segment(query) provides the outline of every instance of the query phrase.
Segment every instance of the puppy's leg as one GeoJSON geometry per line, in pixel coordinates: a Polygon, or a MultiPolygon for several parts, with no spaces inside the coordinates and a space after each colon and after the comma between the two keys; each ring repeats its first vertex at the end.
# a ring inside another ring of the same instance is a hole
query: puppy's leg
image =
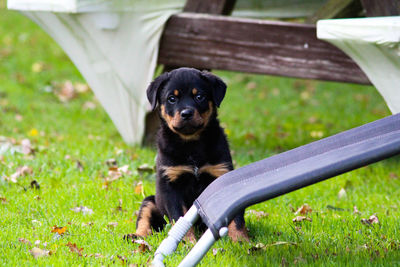
{"type": "Polygon", "coordinates": [[[248,242],[249,240],[248,234],[245,225],[244,214],[244,210],[243,210],[234,217],[234,218],[228,226],[228,234],[232,241],[236,242],[239,241],[244,241],[248,242]]]}
{"type": "Polygon", "coordinates": [[[155,205],[155,196],[149,196],[144,199],[140,208],[139,213],[136,224],[136,231],[135,235],[140,237],[144,237],[152,233],[152,229],[157,231],[161,231],[166,223],[162,215],[155,205]]]}

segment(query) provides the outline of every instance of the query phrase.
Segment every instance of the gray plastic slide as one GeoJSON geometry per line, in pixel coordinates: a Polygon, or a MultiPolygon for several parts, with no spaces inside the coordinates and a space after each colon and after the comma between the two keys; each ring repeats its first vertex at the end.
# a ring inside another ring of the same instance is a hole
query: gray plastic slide
{"type": "Polygon", "coordinates": [[[153,266],[163,266],[163,258],[173,252],[186,233],[196,220],[200,217],[209,228],[179,266],[193,266],[197,264],[216,240],[227,234],[227,226],[237,212],[249,206],[290,192],[372,163],[382,160],[400,153],[400,113],[338,134],[297,148],[248,165],[223,175],[208,186],[202,194],[196,199],[194,204],[184,216],[180,218],[170,231],[167,238],[161,243],[155,254],[153,266]]]}

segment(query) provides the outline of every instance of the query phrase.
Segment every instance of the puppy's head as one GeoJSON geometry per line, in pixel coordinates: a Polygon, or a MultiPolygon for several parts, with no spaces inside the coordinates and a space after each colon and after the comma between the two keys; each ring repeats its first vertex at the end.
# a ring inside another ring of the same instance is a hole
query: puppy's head
{"type": "Polygon", "coordinates": [[[163,74],[155,79],[150,85],[147,90],[147,96],[153,110],[160,105],[160,116],[174,133],[187,140],[196,139],[201,131],[206,127],[212,116],[215,116],[215,109],[219,106],[225,95],[226,89],[226,84],[219,78],[211,73],[189,68],[180,68],[163,74]]]}

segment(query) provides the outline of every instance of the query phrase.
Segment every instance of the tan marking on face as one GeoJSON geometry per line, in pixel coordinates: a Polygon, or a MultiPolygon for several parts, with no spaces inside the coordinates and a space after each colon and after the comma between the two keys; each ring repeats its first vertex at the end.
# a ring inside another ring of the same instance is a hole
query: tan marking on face
{"type": "Polygon", "coordinates": [[[173,92],[175,96],[179,96],[179,91],[178,90],[174,90],[174,92],[173,92]]]}
{"type": "Polygon", "coordinates": [[[165,105],[161,105],[161,115],[167,123],[168,127],[174,132],[177,133],[175,129],[173,127],[177,125],[179,118],[179,112],[176,112],[174,116],[171,116],[166,113],[165,109],[165,105]]]}
{"type": "Polygon", "coordinates": [[[228,234],[232,241],[236,242],[238,241],[242,241],[249,242],[249,238],[247,230],[244,225],[242,228],[238,228],[234,220],[228,225],[228,234]]]}
{"type": "Polygon", "coordinates": [[[221,163],[219,164],[213,165],[207,164],[202,167],[199,169],[199,173],[207,173],[217,178],[230,171],[229,166],[227,163],[221,163]]]}
{"type": "Polygon", "coordinates": [[[187,173],[194,174],[194,170],[192,166],[186,165],[179,165],[177,166],[163,166],[162,169],[164,172],[164,173],[168,178],[170,182],[174,182],[175,181],[183,174],[187,173]]]}
{"type": "Polygon", "coordinates": [[[178,111],[172,116],[168,115],[165,110],[165,105],[161,105],[161,115],[167,123],[168,126],[170,130],[179,135],[181,139],[185,141],[189,141],[198,140],[200,137],[202,131],[206,126],[208,123],[213,112],[213,105],[211,101],[209,101],[209,109],[205,112],[200,114],[196,109],[194,112],[193,118],[192,120],[195,125],[203,125],[203,127],[196,132],[192,134],[188,135],[185,135],[175,130],[174,127],[177,127],[181,121],[181,119],[179,111],[178,111]]]}
{"type": "Polygon", "coordinates": [[[198,90],[195,88],[192,89],[192,94],[195,95],[198,93],[198,90]]]}
{"type": "Polygon", "coordinates": [[[154,204],[155,203],[149,202],[140,210],[140,217],[141,217],[137,224],[136,235],[139,236],[144,237],[150,235],[152,231],[150,222],[152,214],[152,210],[156,208],[154,204]]]}
{"type": "Polygon", "coordinates": [[[202,120],[203,118],[204,126],[206,126],[207,125],[211,116],[213,112],[213,104],[210,100],[208,103],[209,105],[209,109],[205,112],[201,114],[202,120]]]}

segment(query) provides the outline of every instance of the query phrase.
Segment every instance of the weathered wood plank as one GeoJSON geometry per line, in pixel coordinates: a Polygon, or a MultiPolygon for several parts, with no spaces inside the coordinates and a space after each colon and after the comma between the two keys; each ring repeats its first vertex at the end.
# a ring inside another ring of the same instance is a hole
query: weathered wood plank
{"type": "Polygon", "coordinates": [[[378,0],[380,1],[374,0],[361,0],[361,2],[365,10],[368,17],[385,16],[396,16],[400,15],[400,1],[398,0],[378,0]]]}
{"type": "Polygon", "coordinates": [[[158,63],[175,66],[185,66],[208,69],[219,69],[263,74],[346,82],[365,84],[370,84],[369,80],[354,62],[340,50],[328,43],[317,39],[315,26],[311,25],[247,19],[189,13],[182,13],[171,17],[168,22],[161,41],[158,63]]]}
{"type": "Polygon", "coordinates": [[[232,11],[236,2],[236,0],[187,0],[186,4],[184,8],[184,12],[201,13],[214,14],[229,15],[232,11]]]}

